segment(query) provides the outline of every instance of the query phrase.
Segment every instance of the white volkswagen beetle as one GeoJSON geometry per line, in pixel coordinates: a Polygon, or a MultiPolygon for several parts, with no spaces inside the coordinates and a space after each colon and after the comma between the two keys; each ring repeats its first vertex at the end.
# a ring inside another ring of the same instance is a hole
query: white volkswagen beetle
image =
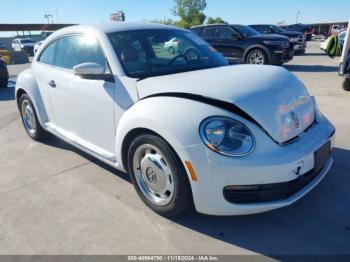
{"type": "Polygon", "coordinates": [[[314,98],[310,97],[304,86],[294,75],[279,67],[246,65],[230,66],[211,46],[189,31],[161,25],[147,24],[112,23],[94,26],[75,26],[58,31],[45,40],[34,59],[32,67],[19,75],[16,86],[16,96],[25,129],[31,138],[41,141],[49,132],[119,170],[128,172],[141,199],[152,209],[162,215],[169,216],[181,213],[194,205],[198,212],[214,215],[237,215],[258,213],[290,205],[314,188],[328,172],[332,164],[331,152],[335,130],[333,126],[319,111],[314,98]],[[164,44],[174,38],[186,43],[187,49],[173,55],[163,48],[164,44]]]}

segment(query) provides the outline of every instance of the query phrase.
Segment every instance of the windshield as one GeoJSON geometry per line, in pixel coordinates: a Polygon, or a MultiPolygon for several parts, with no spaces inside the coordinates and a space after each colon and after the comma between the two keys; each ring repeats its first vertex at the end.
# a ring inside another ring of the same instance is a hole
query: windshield
{"type": "Polygon", "coordinates": [[[112,33],[108,35],[112,45],[123,67],[125,72],[129,77],[138,78],[145,78],[153,76],[165,75],[216,67],[225,66],[229,64],[220,53],[210,46],[203,40],[192,32],[181,30],[163,29],[161,30],[143,30],[120,32],[112,33]]]}
{"type": "Polygon", "coordinates": [[[26,44],[35,43],[33,40],[29,39],[22,39],[21,42],[22,44],[26,44]]]}
{"type": "Polygon", "coordinates": [[[260,33],[251,27],[242,25],[232,25],[232,26],[238,33],[244,37],[249,37],[253,36],[260,35],[260,33]]]}
{"type": "Polygon", "coordinates": [[[285,31],[279,27],[274,25],[270,25],[270,27],[269,25],[270,29],[276,33],[282,33],[285,31]]]}

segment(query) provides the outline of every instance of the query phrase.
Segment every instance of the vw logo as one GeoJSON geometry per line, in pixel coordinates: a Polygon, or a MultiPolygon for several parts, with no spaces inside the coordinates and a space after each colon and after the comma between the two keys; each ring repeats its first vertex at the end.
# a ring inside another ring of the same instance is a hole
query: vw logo
{"type": "Polygon", "coordinates": [[[295,112],[291,112],[291,117],[294,124],[294,126],[297,130],[300,126],[300,122],[299,117],[295,112]]]}
{"type": "Polygon", "coordinates": [[[153,169],[152,168],[148,168],[146,171],[146,174],[147,180],[150,182],[148,183],[155,184],[157,183],[157,177],[153,169]]]}

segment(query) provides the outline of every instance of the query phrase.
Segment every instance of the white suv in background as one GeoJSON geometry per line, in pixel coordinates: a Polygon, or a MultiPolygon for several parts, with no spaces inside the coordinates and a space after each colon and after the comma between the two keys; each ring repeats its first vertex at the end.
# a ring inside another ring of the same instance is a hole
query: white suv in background
{"type": "Polygon", "coordinates": [[[19,39],[14,39],[12,43],[12,48],[13,50],[18,52],[22,51],[26,51],[29,55],[34,55],[34,48],[35,42],[34,40],[29,38],[21,39],[17,38],[19,39]]]}

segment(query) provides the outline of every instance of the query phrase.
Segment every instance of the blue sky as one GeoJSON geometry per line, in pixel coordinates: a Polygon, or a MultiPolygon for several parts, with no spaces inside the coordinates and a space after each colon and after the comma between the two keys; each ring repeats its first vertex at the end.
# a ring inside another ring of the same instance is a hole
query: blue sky
{"type": "MultiPolygon", "coordinates": [[[[66,23],[93,23],[107,21],[110,13],[114,11],[125,10],[128,21],[140,21],[166,17],[171,18],[171,14],[170,9],[173,5],[173,0],[100,0],[96,1],[86,0],[37,0],[33,1],[23,0],[9,0],[6,4],[2,3],[0,23],[45,23],[44,14],[51,13],[55,15],[57,10],[59,22],[66,23]]],[[[350,16],[350,0],[339,0],[335,1],[325,0],[317,0],[313,1],[303,0],[207,0],[208,7],[204,12],[209,16],[220,16],[229,22],[246,24],[253,23],[276,23],[280,21],[285,21],[285,23],[294,23],[296,19],[296,13],[300,10],[300,22],[308,23],[322,21],[322,22],[347,20],[350,16]]]]}

